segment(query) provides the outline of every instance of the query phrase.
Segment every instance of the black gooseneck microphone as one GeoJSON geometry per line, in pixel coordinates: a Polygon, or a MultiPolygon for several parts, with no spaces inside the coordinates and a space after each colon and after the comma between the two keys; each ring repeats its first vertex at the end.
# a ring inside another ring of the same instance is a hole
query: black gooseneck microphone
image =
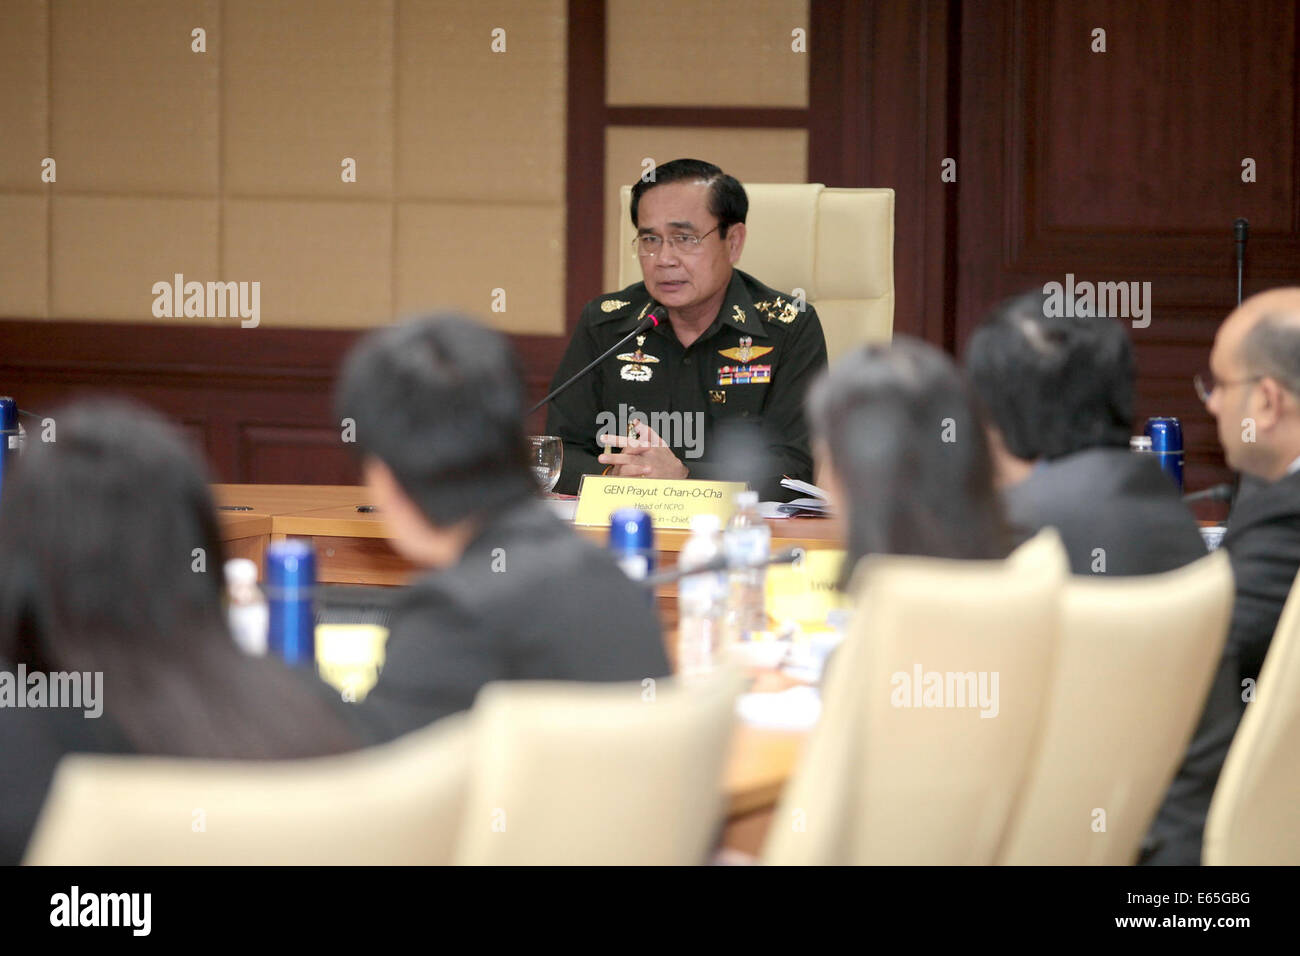
{"type": "Polygon", "coordinates": [[[639,335],[660,324],[662,320],[655,309],[651,309],[633,330],[590,363],[548,394],[527,412],[525,417],[529,417],[586,375],[595,367],[639,335]]]}
{"type": "Polygon", "coordinates": [[[673,582],[685,577],[707,573],[730,570],[744,570],[761,568],[773,565],[792,564],[798,561],[805,553],[802,549],[792,548],[777,553],[765,559],[732,563],[726,555],[721,555],[703,564],[688,568],[676,567],[646,578],[640,582],[644,587],[652,588],[673,582]]]}
{"type": "Polygon", "coordinates": [[[1234,222],[1233,227],[1236,252],[1237,276],[1237,305],[1242,303],[1245,249],[1249,234],[1249,224],[1246,218],[1237,218],[1234,222]]]}

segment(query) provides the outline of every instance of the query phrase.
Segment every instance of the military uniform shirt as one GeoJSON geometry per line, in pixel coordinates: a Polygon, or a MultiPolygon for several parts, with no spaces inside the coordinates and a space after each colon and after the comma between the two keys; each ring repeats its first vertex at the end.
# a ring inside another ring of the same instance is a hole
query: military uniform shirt
{"type": "Polygon", "coordinates": [[[664,320],[609,358],[551,402],[546,433],[562,438],[565,456],[556,492],[576,494],[582,475],[603,473],[596,436],[602,430],[627,435],[627,422],[639,418],[656,430],[695,478],[747,481],[763,500],[787,500],[794,495],[780,486],[782,475],[812,481],[812,459],[803,406],[808,385],[827,362],[824,334],[814,308],[766,286],[744,272],[735,269],[717,318],[690,347],[683,348],[667,318],[667,310],[651,298],[643,281],[587,304],[551,385],[557,387],[634,329],[653,307],[664,320]]]}

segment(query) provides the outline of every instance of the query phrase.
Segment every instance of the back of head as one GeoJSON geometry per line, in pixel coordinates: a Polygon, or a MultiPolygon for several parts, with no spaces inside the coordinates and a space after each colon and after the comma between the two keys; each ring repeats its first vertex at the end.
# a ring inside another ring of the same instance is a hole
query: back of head
{"type": "Polygon", "coordinates": [[[371,332],[358,343],[344,366],[336,402],[340,418],[355,420],[357,449],[382,461],[432,524],[445,527],[493,513],[537,490],[527,466],[523,419],[523,375],[505,337],[472,320],[456,315],[439,315],[371,332]]]}
{"type": "Polygon", "coordinates": [[[1133,424],[1135,364],[1132,345],[1122,325],[1113,318],[1055,316],[1048,296],[1037,290],[1004,301],[992,310],[970,340],[965,353],[965,369],[985,414],[1001,434],[1009,453],[1024,460],[1052,459],[1091,447],[1127,447],[1133,424]]]}
{"type": "Polygon", "coordinates": [[[829,463],[850,504],[847,574],[859,558],[869,553],[904,554],[954,558],[991,558],[1005,555],[1007,539],[1000,500],[994,489],[986,436],[966,386],[947,355],[919,340],[898,335],[890,345],[870,344],[841,358],[816,383],[808,396],[809,417],[819,444],[829,455],[829,463]]]}
{"type": "Polygon", "coordinates": [[[648,177],[639,178],[632,188],[630,210],[632,225],[638,226],[638,207],[644,194],[655,187],[678,182],[703,183],[709,187],[708,210],[719,221],[718,234],[725,239],[730,225],[747,222],[748,198],[741,182],[714,164],[695,159],[681,158],[657,166],[648,177]]]}
{"type": "Polygon", "coordinates": [[[119,400],[76,403],[54,413],[54,441],[30,443],[5,490],[0,511],[0,656],[42,671],[103,672],[104,712],[134,746],[145,752],[213,756],[293,755],[321,751],[312,741],[322,728],[312,706],[298,710],[274,663],[245,659],[231,641],[222,610],[223,554],[214,507],[203,470],[174,428],[152,412],[119,400]]]}

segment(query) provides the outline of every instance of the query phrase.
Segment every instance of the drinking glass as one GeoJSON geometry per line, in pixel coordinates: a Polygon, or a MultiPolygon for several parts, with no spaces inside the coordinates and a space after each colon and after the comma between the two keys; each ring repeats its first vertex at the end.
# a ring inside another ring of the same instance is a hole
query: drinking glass
{"type": "Polygon", "coordinates": [[[561,473],[563,457],[563,447],[561,439],[557,436],[535,435],[529,437],[529,464],[543,492],[548,494],[553,489],[561,473]]]}

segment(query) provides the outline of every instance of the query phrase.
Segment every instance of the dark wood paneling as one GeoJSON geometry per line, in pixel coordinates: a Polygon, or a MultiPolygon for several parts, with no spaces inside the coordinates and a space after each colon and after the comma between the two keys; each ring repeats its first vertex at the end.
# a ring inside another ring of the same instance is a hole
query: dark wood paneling
{"type": "Polygon", "coordinates": [[[949,0],[884,0],[870,4],[846,0],[813,3],[810,42],[816,44],[810,80],[809,180],[842,187],[886,187],[895,189],[895,333],[915,335],[949,350],[953,347],[953,262],[956,185],[940,182],[942,159],[956,156],[956,95],[953,32],[959,20],[959,6],[949,0]]]}
{"type": "Polygon", "coordinates": [[[1175,415],[1183,421],[1188,455],[1185,484],[1194,489],[1228,478],[1211,418],[1195,397],[1190,377],[1206,365],[1215,329],[1236,301],[1231,220],[1240,215],[1252,220],[1246,292],[1295,280],[1300,268],[1300,199],[1297,195],[1296,93],[1297,29],[1295,0],[1076,3],[995,0],[964,4],[960,37],[960,142],[955,337],[959,350],[987,308],[1004,296],[1074,275],[1077,280],[1151,282],[1151,323],[1131,330],[1138,358],[1138,416],[1175,415]],[[1257,160],[1261,181],[1242,184],[1240,161],[1247,155],[1257,160]],[[1107,53],[1091,52],[1091,30],[1106,28],[1107,53]]]}
{"type": "MultiPolygon", "coordinates": [[[[129,397],[155,408],[179,424],[207,459],[215,480],[226,482],[357,484],[361,479],[350,449],[344,445],[333,408],[333,384],[344,357],[361,333],[326,330],[226,329],[107,323],[0,320],[0,393],[12,394],[22,408],[43,415],[74,398],[107,393],[129,397]]],[[[565,343],[560,337],[514,336],[510,338],[524,369],[528,405],[543,397],[565,343]]],[[[545,415],[540,412],[525,423],[530,430],[541,430],[545,415]]]]}
{"type": "Polygon", "coordinates": [[[566,328],[571,332],[585,303],[605,291],[603,287],[603,187],[605,156],[605,39],[606,21],[604,0],[568,0],[566,176],[566,328]]]}

